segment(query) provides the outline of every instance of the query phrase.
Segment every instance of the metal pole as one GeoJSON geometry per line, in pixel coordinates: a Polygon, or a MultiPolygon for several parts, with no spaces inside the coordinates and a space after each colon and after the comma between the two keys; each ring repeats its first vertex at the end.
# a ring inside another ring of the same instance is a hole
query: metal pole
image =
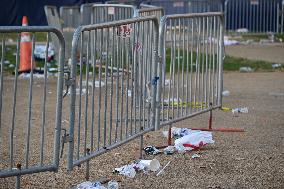
{"type": "MultiPolygon", "coordinates": [[[[85,178],[88,182],[89,179],[90,173],[89,165],[89,161],[87,161],[86,164],[86,169],[85,178]]],[[[90,154],[90,149],[88,148],[86,150],[87,152],[88,157],[90,154]]]]}
{"type": "Polygon", "coordinates": [[[210,102],[210,106],[209,117],[209,130],[212,130],[212,102],[210,102]]]}
{"type": "MultiPolygon", "coordinates": [[[[17,176],[16,177],[16,184],[15,188],[18,189],[20,189],[20,183],[21,185],[20,181],[20,177],[22,176],[19,175],[17,176]]],[[[17,165],[17,168],[20,172],[21,168],[21,164],[19,162],[17,165]]]]}
{"type": "Polygon", "coordinates": [[[171,132],[172,128],[172,124],[169,125],[168,134],[168,146],[171,146],[172,142],[171,137],[172,139],[171,132]]]}
{"type": "MultiPolygon", "coordinates": [[[[143,159],[143,133],[140,137],[140,157],[139,155],[140,159],[143,159]]],[[[141,132],[143,129],[144,128],[141,128],[141,132]]]]}

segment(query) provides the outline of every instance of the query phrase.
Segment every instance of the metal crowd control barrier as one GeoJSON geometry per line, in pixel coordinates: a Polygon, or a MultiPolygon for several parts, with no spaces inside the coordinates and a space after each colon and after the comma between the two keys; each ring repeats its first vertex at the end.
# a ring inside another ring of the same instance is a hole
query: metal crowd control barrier
{"type": "Polygon", "coordinates": [[[225,7],[226,29],[233,31],[239,29],[246,29],[250,32],[256,33],[271,32],[275,32],[275,33],[283,31],[283,26],[284,28],[283,22],[284,0],[226,0],[225,7]]]}
{"type": "Polygon", "coordinates": [[[162,7],[165,9],[165,13],[166,15],[175,14],[184,14],[193,13],[212,12],[219,12],[223,11],[223,0],[151,0],[146,1],[148,0],[144,1],[145,5],[146,3],[152,5],[162,7]]]}
{"type": "MultiPolygon", "coordinates": [[[[50,6],[46,5],[48,6],[44,6],[45,13],[47,18],[48,25],[54,27],[58,29],[63,33],[65,40],[66,44],[65,45],[65,57],[67,61],[71,56],[71,51],[72,45],[71,43],[74,31],[78,24],[78,19],[80,20],[80,16],[77,18],[73,18],[77,15],[75,10],[73,11],[71,7],[64,7],[60,9],[61,13],[65,20],[62,20],[59,16],[56,6],[50,6]],[[69,13],[72,14],[70,18],[67,17],[69,13]],[[71,12],[67,13],[66,10],[72,10],[71,12]]],[[[52,43],[54,46],[55,51],[59,51],[60,45],[56,37],[52,34],[51,33],[52,43]]],[[[58,62],[58,58],[56,54],[56,59],[58,62]]]]}
{"type": "Polygon", "coordinates": [[[64,50],[65,46],[64,39],[60,31],[52,27],[9,27],[0,26],[1,54],[0,97],[0,160],[0,178],[13,176],[17,176],[16,187],[20,188],[20,175],[49,171],[57,172],[59,163],[60,136],[61,128],[62,97],[63,79],[64,55],[64,50]],[[22,75],[19,75],[19,67],[22,63],[20,60],[20,52],[24,53],[21,49],[23,44],[28,40],[27,36],[21,37],[22,32],[31,32],[32,53],[31,68],[37,63],[33,57],[36,44],[36,34],[44,31],[47,35],[46,47],[44,53],[44,74],[42,79],[35,78],[34,70],[29,72],[28,79],[21,79],[22,75]],[[48,77],[47,72],[48,47],[51,33],[56,35],[60,43],[58,70],[58,78],[48,77]],[[17,39],[16,43],[12,43],[7,40],[6,35],[12,33],[17,35],[17,39]],[[14,72],[14,76],[9,75],[4,73],[7,69],[14,72]],[[16,50],[16,56],[11,61],[11,52],[16,50]],[[7,66],[7,60],[11,62],[7,66]],[[49,139],[53,137],[54,141],[49,139]]]}
{"type": "Polygon", "coordinates": [[[135,6],[130,5],[114,4],[95,4],[93,7],[93,9],[91,17],[91,24],[96,24],[108,22],[133,18],[138,16],[137,9],[136,10],[135,6]]]}
{"type": "Polygon", "coordinates": [[[162,63],[159,69],[159,75],[160,79],[158,83],[157,101],[160,106],[157,106],[156,125],[157,128],[177,122],[196,115],[204,113],[211,110],[222,106],[223,60],[223,13],[201,13],[173,15],[164,16],[160,22],[159,47],[159,53],[162,63]]]}
{"type": "Polygon", "coordinates": [[[140,16],[150,16],[154,15],[157,16],[158,20],[160,20],[164,15],[164,11],[163,7],[158,7],[150,6],[152,7],[141,5],[140,8],[142,8],[138,10],[139,17],[140,16]]]}
{"type": "Polygon", "coordinates": [[[189,8],[189,12],[191,13],[195,13],[212,12],[220,12],[224,11],[223,3],[224,5],[224,0],[189,0],[188,4],[189,8]]]}
{"type": "MultiPolygon", "coordinates": [[[[46,14],[47,22],[50,27],[54,27],[61,31],[63,30],[62,23],[60,19],[58,11],[56,6],[44,6],[45,14],[46,14]]],[[[58,52],[60,47],[59,41],[58,41],[56,36],[55,35],[51,35],[51,40],[55,50],[56,51],[58,52]]],[[[55,54],[55,59],[58,60],[58,56],[56,55],[55,54]]],[[[67,57],[69,56],[64,56],[67,57]]]]}
{"type": "Polygon", "coordinates": [[[91,24],[91,17],[93,9],[93,6],[98,3],[88,3],[86,4],[82,4],[80,8],[81,16],[81,25],[87,25],[91,24]]]}
{"type": "Polygon", "coordinates": [[[144,134],[154,129],[155,119],[155,101],[157,77],[156,78],[157,66],[158,32],[158,22],[155,16],[150,16],[94,25],[84,26],[79,27],[76,31],[73,39],[71,76],[72,80],[71,91],[69,148],[68,165],[69,170],[76,166],[86,162],[87,178],[89,170],[88,161],[92,158],[130,141],[140,136],[141,140],[141,146],[140,151],[142,154],[143,134],[144,134]],[[92,43],[97,46],[95,50],[91,50],[92,43]],[[81,50],[78,51],[79,46],[81,50]]]}
{"type": "Polygon", "coordinates": [[[137,0],[139,1],[135,0],[111,0],[113,1],[108,1],[105,3],[110,4],[123,4],[134,5],[138,7],[138,5],[139,5],[141,1],[137,0]]]}
{"type": "Polygon", "coordinates": [[[80,26],[81,24],[81,19],[80,6],[64,6],[60,7],[60,18],[62,19],[63,23],[63,29],[66,28],[76,28],[80,26]]]}

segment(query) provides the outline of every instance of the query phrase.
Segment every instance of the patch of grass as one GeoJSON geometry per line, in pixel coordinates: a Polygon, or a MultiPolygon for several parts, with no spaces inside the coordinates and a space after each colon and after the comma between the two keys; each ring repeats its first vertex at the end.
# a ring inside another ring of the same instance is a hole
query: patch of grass
{"type": "MultiPolygon", "coordinates": [[[[9,61],[9,64],[4,64],[4,70],[9,73],[13,73],[15,71],[16,61],[16,57],[15,53],[17,52],[17,47],[14,45],[7,45],[5,51],[5,61],[9,61]]],[[[36,59],[35,61],[37,69],[39,69],[43,70],[45,62],[44,60],[40,60],[36,59]]],[[[57,66],[55,61],[53,60],[49,62],[49,68],[56,68],[57,66]]],[[[0,52],[0,60],[2,55],[0,52]]],[[[0,44],[0,49],[2,49],[2,47],[0,44]]],[[[20,57],[19,58],[20,60],[20,57]]]]}
{"type": "Polygon", "coordinates": [[[253,70],[258,71],[273,71],[272,64],[268,62],[265,61],[251,60],[243,58],[239,58],[228,56],[227,55],[224,61],[224,71],[237,71],[241,68],[239,67],[251,67],[253,70]]]}
{"type": "MultiPolygon", "coordinates": [[[[182,65],[184,70],[188,69],[187,68],[187,59],[189,62],[189,68],[188,66],[189,71],[191,70],[190,63],[191,59],[193,63],[192,71],[196,71],[195,65],[197,56],[197,53],[195,52],[187,54],[185,50],[179,50],[179,54],[177,49],[176,52],[171,51],[171,49],[167,49],[166,52],[166,73],[170,72],[170,70],[174,68],[175,71],[180,70],[182,70],[182,65]],[[171,58],[172,54],[175,59],[171,58]],[[178,63],[180,64],[178,68],[178,63]],[[174,64],[175,66],[172,65],[174,64]]],[[[273,71],[276,70],[272,68],[272,63],[264,61],[255,60],[251,60],[243,58],[239,58],[228,56],[224,59],[224,68],[223,66],[224,71],[239,71],[240,67],[250,67],[255,71],[273,71]]],[[[200,72],[201,70],[203,65],[205,67],[206,62],[206,58],[204,53],[201,53],[198,55],[200,59],[199,63],[200,67],[200,72]]],[[[208,64],[208,68],[210,67],[209,62],[213,60],[213,55],[207,57],[208,64]]],[[[217,56],[215,56],[215,61],[217,60],[217,56]]],[[[276,69],[279,70],[283,70],[280,68],[276,69]]]]}
{"type": "Polygon", "coordinates": [[[267,39],[269,38],[268,34],[243,34],[242,37],[243,40],[252,40],[258,42],[263,39],[267,39]]]}
{"type": "MultiPolygon", "coordinates": [[[[38,42],[46,42],[47,38],[47,32],[38,32],[36,33],[35,34],[35,41],[38,42]]],[[[7,39],[11,39],[15,42],[17,42],[18,34],[19,33],[5,33],[4,35],[0,35],[0,37],[1,41],[3,36],[4,36],[7,41],[7,39]]],[[[32,34],[31,35],[32,37],[32,34]]]]}
{"type": "Polygon", "coordinates": [[[279,41],[284,42],[284,34],[275,34],[275,38],[279,41]]]}

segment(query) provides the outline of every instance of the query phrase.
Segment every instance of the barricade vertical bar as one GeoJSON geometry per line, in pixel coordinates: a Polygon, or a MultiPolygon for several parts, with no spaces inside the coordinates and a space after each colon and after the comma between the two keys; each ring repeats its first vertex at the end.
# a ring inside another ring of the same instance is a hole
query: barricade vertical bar
{"type": "Polygon", "coordinates": [[[205,54],[206,56],[205,51],[205,17],[203,17],[202,20],[202,51],[201,49],[202,55],[202,61],[201,65],[202,63],[201,74],[202,72],[201,85],[200,89],[202,92],[203,93],[199,96],[201,96],[201,100],[198,102],[201,103],[201,109],[203,109],[203,104],[205,99],[203,98],[205,97],[204,94],[204,83],[205,83],[204,79],[205,75],[204,74],[205,70],[204,66],[205,68],[205,54]]]}
{"type": "MultiPolygon", "coordinates": [[[[124,114],[124,94],[123,96],[124,92],[124,79],[125,81],[124,77],[125,73],[124,75],[125,57],[125,50],[126,38],[124,38],[120,41],[122,42],[122,47],[120,53],[120,61],[119,61],[121,65],[118,67],[122,69],[121,82],[121,102],[120,106],[121,104],[120,119],[120,141],[124,140],[123,139],[123,126],[126,126],[123,124],[124,116],[123,118],[124,114]]],[[[125,122],[127,121],[126,119],[125,122]]]]}
{"type": "MultiPolygon", "coordinates": [[[[185,100],[186,100],[187,103],[189,100],[189,71],[189,44],[190,40],[192,45],[192,38],[191,41],[189,37],[190,31],[189,24],[189,20],[185,21],[186,20],[184,17],[183,22],[184,20],[184,25],[186,28],[186,30],[184,30],[184,34],[184,38],[188,40],[187,41],[186,46],[185,43],[183,48],[186,49],[186,58],[187,56],[186,61],[186,99],[182,99],[185,100]],[[187,33],[186,35],[185,33],[186,31],[187,33]]],[[[185,111],[185,115],[187,115],[188,111],[188,106],[186,106],[185,111]]]]}
{"type": "Polygon", "coordinates": [[[101,32],[106,33],[106,42],[107,40],[105,50],[106,59],[105,62],[106,62],[105,69],[105,85],[104,102],[104,140],[103,138],[104,147],[106,146],[107,128],[107,111],[108,107],[107,100],[107,95],[108,97],[107,91],[108,87],[107,86],[107,82],[108,72],[109,62],[108,58],[109,56],[108,43],[109,45],[108,41],[110,41],[109,38],[109,28],[107,28],[105,32],[103,31],[101,32]]]}
{"type": "Polygon", "coordinates": [[[43,97],[42,104],[43,102],[42,109],[42,115],[41,132],[41,147],[40,158],[40,162],[41,166],[43,165],[44,151],[44,142],[45,124],[45,120],[46,114],[45,116],[46,106],[46,102],[47,84],[47,67],[48,55],[49,43],[49,39],[50,35],[48,31],[47,35],[47,39],[45,52],[45,56],[44,73],[44,84],[43,93],[43,97]]]}
{"type": "Polygon", "coordinates": [[[211,89],[212,83],[212,75],[214,70],[212,68],[213,61],[212,61],[214,56],[212,48],[212,37],[213,39],[212,32],[212,17],[210,17],[209,20],[210,20],[209,35],[209,55],[210,53],[209,62],[209,73],[208,80],[209,78],[208,83],[209,83],[208,90],[208,103],[213,102],[212,95],[211,96],[212,92],[212,87],[211,89]]]}
{"type": "MultiPolygon", "coordinates": [[[[215,44],[213,40],[213,46],[212,44],[213,51],[213,55],[212,53],[213,58],[212,63],[212,73],[213,71],[211,81],[212,81],[211,88],[211,89],[212,95],[211,93],[212,102],[214,102],[215,95],[214,92],[214,86],[215,70],[215,58],[216,60],[215,51],[215,44]]],[[[216,33],[216,17],[213,17],[213,36],[215,39],[216,33]]]]}
{"type": "MultiPolygon", "coordinates": [[[[72,156],[68,155],[68,158],[67,167],[69,171],[72,170],[73,166],[73,162],[74,142],[74,124],[75,120],[76,98],[76,78],[77,66],[71,66],[71,76],[73,83],[70,88],[70,119],[70,129],[69,127],[71,141],[69,142],[69,146],[68,153],[71,154],[72,154],[72,156]]],[[[72,41],[72,51],[71,53],[72,65],[77,64],[76,60],[77,52],[77,46],[79,34],[78,33],[81,29],[81,27],[80,27],[78,28],[77,28],[74,34],[72,41]]]]}
{"type": "Polygon", "coordinates": [[[94,150],[94,120],[95,114],[94,116],[95,110],[93,109],[95,109],[94,105],[95,101],[95,74],[96,62],[95,51],[96,47],[94,42],[94,38],[91,38],[94,36],[94,32],[90,31],[91,39],[89,42],[89,43],[91,42],[92,43],[91,54],[90,53],[91,59],[92,67],[93,65],[92,72],[92,85],[91,108],[91,123],[90,140],[90,151],[93,152],[94,150]]]}
{"type": "MultiPolygon", "coordinates": [[[[176,43],[175,48],[178,48],[176,49],[175,50],[175,54],[177,50],[177,56],[173,57],[176,59],[177,59],[177,99],[178,97],[177,102],[177,116],[180,116],[180,112],[179,103],[180,105],[179,99],[180,101],[179,96],[179,86],[180,80],[179,82],[180,74],[180,50],[181,46],[180,48],[181,36],[181,26],[180,19],[179,17],[177,25],[178,29],[176,29],[176,27],[175,26],[175,31],[177,30],[178,36],[179,36],[176,43]]],[[[175,72],[174,73],[175,75],[175,72]]]]}
{"type": "MultiPolygon", "coordinates": [[[[182,41],[182,67],[181,65],[182,69],[182,78],[181,76],[182,80],[182,102],[186,101],[185,100],[185,92],[184,88],[188,89],[187,88],[187,86],[185,88],[184,84],[185,77],[184,76],[185,72],[184,68],[185,69],[185,42],[186,41],[185,34],[186,30],[188,30],[188,28],[186,28],[185,21],[184,17],[182,20],[183,30],[182,34],[179,35],[182,35],[183,40],[182,41]]],[[[181,104],[181,114],[183,117],[184,113],[184,106],[185,105],[181,104]]]]}
{"type": "MultiPolygon", "coordinates": [[[[84,131],[84,156],[86,156],[88,152],[87,151],[87,145],[88,127],[88,105],[89,83],[89,69],[90,65],[89,61],[90,53],[90,40],[91,38],[89,30],[87,33],[87,43],[86,66],[86,90],[85,107],[85,115],[84,120],[85,124],[84,131]]],[[[84,34],[85,33],[82,33],[82,37],[84,34]]],[[[88,162],[87,163],[88,165],[88,162]]],[[[87,165],[86,166],[87,168],[87,165]]]]}
{"type": "MultiPolygon", "coordinates": [[[[15,188],[18,189],[20,189],[21,183],[21,176],[19,175],[17,176],[16,177],[16,184],[15,188]]],[[[21,164],[17,164],[17,168],[20,172],[21,170],[21,164]]]]}
{"type": "MultiPolygon", "coordinates": [[[[124,82],[124,74],[122,70],[121,78],[120,95],[121,95],[120,110],[120,140],[121,142],[123,139],[123,105],[124,101],[122,100],[124,100],[123,95],[124,89],[123,91],[124,84],[123,86],[124,82]]],[[[122,47],[119,52],[119,64],[118,68],[124,69],[124,59],[125,43],[125,38],[124,38],[120,41],[122,45],[122,47]]]]}
{"type": "MultiPolygon", "coordinates": [[[[143,159],[143,144],[144,146],[143,141],[143,133],[140,137],[140,146],[139,151],[140,157],[139,155],[140,159],[143,159]]],[[[141,128],[141,132],[143,130],[142,126],[141,128]]]]}
{"type": "Polygon", "coordinates": [[[209,103],[208,102],[208,94],[207,96],[208,90],[207,92],[208,86],[208,44],[209,34],[208,36],[209,32],[209,17],[206,17],[206,47],[205,52],[206,50],[205,55],[205,82],[204,86],[205,84],[204,89],[205,97],[204,104],[205,102],[205,107],[206,109],[206,105],[207,107],[209,103]]]}
{"type": "MultiPolygon", "coordinates": [[[[3,87],[3,69],[5,57],[5,37],[3,33],[2,39],[2,43],[1,46],[2,44],[1,55],[2,55],[1,57],[0,74],[1,72],[0,79],[0,137],[2,133],[1,129],[2,131],[1,127],[2,123],[2,103],[3,87]]],[[[2,141],[1,140],[1,136],[0,139],[0,145],[2,141]]],[[[1,151],[0,153],[1,155],[1,151]]]]}
{"type": "MultiPolygon", "coordinates": [[[[90,175],[90,166],[89,161],[90,160],[86,161],[86,169],[85,178],[88,182],[90,175]]],[[[87,148],[86,150],[86,154],[89,155],[90,155],[90,149],[87,148]]]]}
{"type": "MultiPolygon", "coordinates": [[[[77,136],[78,140],[77,151],[77,159],[79,159],[79,152],[81,141],[81,125],[82,109],[82,96],[80,95],[79,97],[78,116],[78,131],[77,136]]],[[[83,36],[85,35],[81,35],[80,42],[80,49],[82,49],[82,50],[80,54],[80,63],[79,61],[80,69],[79,86],[79,90],[80,94],[82,93],[82,83],[83,67],[83,56],[82,51],[83,53],[83,36]]],[[[77,62],[74,63],[77,65],[77,62]]],[[[77,75],[73,76],[76,77],[76,76],[77,75]]],[[[75,94],[76,96],[76,93],[75,94]]]]}
{"type": "MultiPolygon", "coordinates": [[[[118,103],[119,105],[119,75],[120,77],[119,72],[117,69],[116,85],[116,90],[115,88],[116,92],[115,99],[116,103],[115,107],[117,111],[116,112],[116,116],[115,133],[115,142],[117,141],[118,135],[118,126],[119,114],[118,107],[119,109],[118,103]]],[[[119,50],[120,37],[119,39],[118,37],[115,51],[115,56],[116,68],[119,69],[119,65],[118,64],[119,60],[118,56],[119,50]]]]}
{"type": "Polygon", "coordinates": [[[280,11],[279,4],[277,4],[277,16],[276,20],[277,18],[276,24],[277,22],[276,27],[276,32],[279,32],[280,34],[279,25],[281,26],[280,22],[279,24],[280,16],[280,11]]]}
{"type": "MultiPolygon", "coordinates": [[[[20,46],[20,42],[21,38],[19,33],[17,36],[17,53],[16,58],[15,75],[14,87],[13,98],[13,104],[12,121],[10,133],[10,170],[12,170],[14,162],[13,158],[14,150],[14,134],[15,120],[16,102],[17,86],[18,80],[18,76],[19,58],[20,46]]],[[[2,98],[2,93],[1,96],[2,98]]],[[[2,74],[1,75],[2,77],[2,74]]],[[[1,103],[2,105],[2,102],[1,103]]]]}
{"type": "Polygon", "coordinates": [[[222,99],[223,83],[223,61],[224,39],[224,31],[223,24],[224,18],[222,17],[220,17],[219,24],[220,28],[219,30],[220,34],[219,47],[219,58],[218,62],[219,67],[218,76],[219,81],[218,82],[219,90],[218,95],[219,93],[218,104],[221,108],[222,106],[222,99]]]}
{"type": "Polygon", "coordinates": [[[100,148],[101,142],[101,101],[102,97],[101,96],[102,92],[101,90],[102,70],[102,65],[103,57],[102,59],[103,53],[103,29],[99,29],[97,35],[98,33],[97,39],[101,40],[99,42],[99,94],[98,101],[99,105],[98,110],[98,129],[97,150],[101,149],[100,148]]]}
{"type": "Polygon", "coordinates": [[[113,85],[114,87],[113,80],[113,76],[114,78],[113,72],[114,66],[113,68],[114,62],[114,45],[115,41],[114,43],[115,37],[114,39],[115,33],[115,29],[114,27],[110,28],[112,29],[112,34],[111,55],[112,55],[111,58],[110,62],[111,66],[110,76],[111,80],[111,84],[110,99],[110,121],[109,125],[110,123],[109,136],[109,145],[111,145],[112,141],[112,119],[113,115],[112,117],[113,105],[113,85]]]}
{"type": "MultiPolygon", "coordinates": [[[[192,103],[195,98],[193,95],[195,93],[191,92],[193,91],[193,61],[194,63],[193,59],[194,41],[195,43],[194,30],[194,20],[192,19],[190,20],[191,26],[191,40],[190,57],[190,103],[192,103]]],[[[190,109],[190,113],[192,113],[193,109],[193,108],[195,105],[194,103],[193,107],[191,104],[190,109]]]]}
{"type": "Polygon", "coordinates": [[[281,18],[281,34],[283,34],[284,26],[284,0],[282,2],[281,18]]]}
{"type": "Polygon", "coordinates": [[[32,106],[33,82],[33,74],[34,60],[33,56],[35,44],[35,35],[33,32],[32,37],[32,48],[31,65],[30,77],[29,88],[29,104],[28,117],[28,121],[26,139],[26,148],[25,163],[25,167],[28,168],[29,153],[30,145],[30,137],[31,123],[32,106]]]}
{"type": "MultiPolygon", "coordinates": [[[[58,168],[59,164],[59,159],[60,139],[61,128],[62,110],[62,98],[61,98],[63,95],[63,81],[64,71],[65,51],[65,46],[64,39],[61,33],[60,32],[61,36],[59,34],[58,37],[60,41],[59,58],[59,65],[57,83],[57,96],[56,105],[57,103],[56,112],[56,120],[55,125],[56,125],[55,129],[54,140],[54,158],[53,156],[54,161],[54,165],[58,168]]],[[[54,170],[57,171],[57,170],[58,169],[54,170]]]]}

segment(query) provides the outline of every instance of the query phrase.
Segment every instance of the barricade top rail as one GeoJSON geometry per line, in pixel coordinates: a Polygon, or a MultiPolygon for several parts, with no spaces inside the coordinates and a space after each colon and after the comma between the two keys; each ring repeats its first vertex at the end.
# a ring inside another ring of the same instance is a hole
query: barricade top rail
{"type": "Polygon", "coordinates": [[[127,7],[136,9],[136,7],[132,5],[122,4],[94,4],[93,7],[127,7]]]}
{"type": "Polygon", "coordinates": [[[149,7],[145,8],[147,7],[137,10],[140,12],[145,12],[158,11],[162,10],[164,13],[163,9],[164,11],[163,7],[151,7],[147,8],[149,7]]]}
{"type": "Polygon", "coordinates": [[[21,32],[52,32],[56,34],[59,38],[60,41],[61,39],[64,43],[64,38],[62,34],[57,28],[49,26],[1,26],[0,28],[0,32],[3,33],[21,32]]]}
{"type": "Polygon", "coordinates": [[[113,27],[125,24],[129,24],[133,22],[140,21],[147,21],[152,20],[156,23],[154,24],[158,24],[158,20],[157,20],[156,16],[148,16],[146,17],[133,18],[129,19],[121,20],[109,22],[98,24],[90,25],[86,25],[78,27],[75,32],[76,33],[84,31],[90,31],[96,29],[102,29],[108,27],[113,27]]]}
{"type": "MultiPolygon", "coordinates": [[[[147,8],[148,9],[148,8],[156,8],[157,6],[154,5],[144,4],[142,3],[142,4],[140,4],[140,7],[143,9],[143,8],[147,8]]],[[[158,7],[159,7],[159,6],[158,7]]]]}
{"type": "Polygon", "coordinates": [[[220,12],[208,12],[204,13],[197,13],[181,14],[165,15],[161,21],[161,22],[166,19],[182,18],[189,18],[204,17],[220,16],[224,17],[222,16],[224,16],[224,13],[220,12]]]}

